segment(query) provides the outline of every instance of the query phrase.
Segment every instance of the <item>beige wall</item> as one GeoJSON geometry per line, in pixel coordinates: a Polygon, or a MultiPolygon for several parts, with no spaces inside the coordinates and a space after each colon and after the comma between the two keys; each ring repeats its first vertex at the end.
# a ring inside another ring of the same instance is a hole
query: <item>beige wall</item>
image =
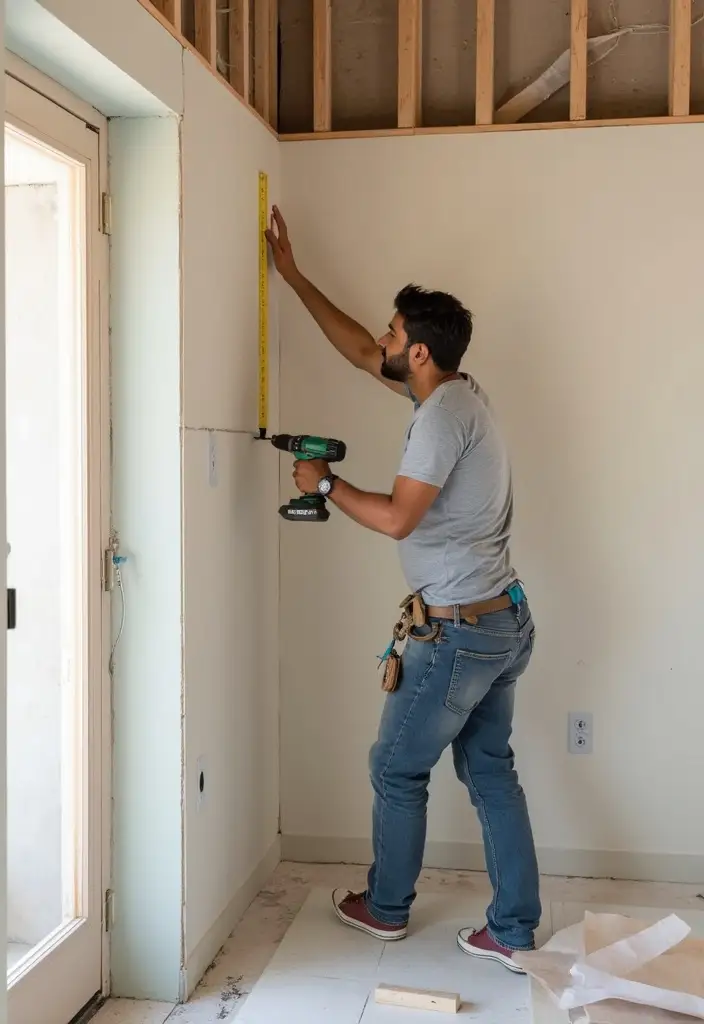
{"type": "MultiPolygon", "coordinates": [[[[704,818],[692,810],[702,801],[704,696],[699,661],[702,485],[701,465],[704,292],[701,287],[700,242],[704,221],[704,126],[672,126],[284,144],[284,204],[300,265],[331,297],[379,333],[388,321],[394,292],[409,280],[455,292],[472,307],[477,328],[466,365],[492,394],[513,456],[516,494],[515,563],[528,588],[539,630],[534,664],[520,687],[516,745],[545,868],[701,878],[704,818]],[[594,712],[595,750],[592,757],[568,757],[566,723],[569,710],[594,712]]],[[[393,544],[334,514],[327,526],[281,528],[282,782],[284,849],[302,856],[359,856],[368,852],[371,801],[366,762],[381,703],[375,656],[385,647],[404,588],[393,544]]],[[[361,488],[390,490],[409,407],[347,366],[329,348],[289,292],[281,304],[282,429],[341,436],[351,452],[341,472],[361,488]]],[[[476,862],[479,831],[447,757],[433,777],[429,831],[431,861],[476,862]]],[[[283,466],[282,495],[289,494],[289,467],[283,466]]]]}
{"type": "MultiPolygon", "coordinates": [[[[198,981],[217,949],[278,860],[278,459],[270,445],[253,441],[257,426],[258,234],[258,171],[268,172],[271,202],[279,200],[279,153],[277,140],[236,101],[190,53],[184,55],[185,107],[182,138],[183,210],[183,427],[185,754],[185,949],[189,985],[198,981]],[[212,479],[209,469],[211,436],[217,465],[212,479]],[[198,800],[198,778],[201,767],[205,777],[203,800],[198,800]]],[[[278,409],[276,282],[272,281],[270,426],[275,428],[278,409]]]]}

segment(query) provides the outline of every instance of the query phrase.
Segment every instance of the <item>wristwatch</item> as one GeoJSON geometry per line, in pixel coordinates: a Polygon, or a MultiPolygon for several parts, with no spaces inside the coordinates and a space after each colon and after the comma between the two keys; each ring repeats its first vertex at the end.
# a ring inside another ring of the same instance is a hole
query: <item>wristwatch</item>
{"type": "Polygon", "coordinates": [[[334,474],[329,474],[320,479],[317,488],[319,494],[324,497],[328,497],[331,493],[335,482],[337,478],[334,474]]]}

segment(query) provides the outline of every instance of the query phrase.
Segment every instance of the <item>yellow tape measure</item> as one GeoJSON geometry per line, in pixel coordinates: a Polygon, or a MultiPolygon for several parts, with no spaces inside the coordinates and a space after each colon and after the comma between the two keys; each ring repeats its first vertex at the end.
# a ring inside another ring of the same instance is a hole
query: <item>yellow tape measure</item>
{"type": "Polygon", "coordinates": [[[259,275],[258,279],[259,321],[258,412],[259,436],[265,438],[268,424],[268,276],[266,231],[268,224],[268,178],[265,172],[259,172],[258,214],[259,218],[259,275]]]}

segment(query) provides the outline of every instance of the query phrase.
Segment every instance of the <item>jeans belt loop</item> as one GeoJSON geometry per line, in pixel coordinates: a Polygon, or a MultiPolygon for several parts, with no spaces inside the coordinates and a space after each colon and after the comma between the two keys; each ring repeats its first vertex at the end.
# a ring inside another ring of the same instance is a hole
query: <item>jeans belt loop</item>
{"type": "Polygon", "coordinates": [[[461,624],[460,605],[456,604],[453,607],[453,616],[454,614],[453,625],[458,628],[461,624]]]}

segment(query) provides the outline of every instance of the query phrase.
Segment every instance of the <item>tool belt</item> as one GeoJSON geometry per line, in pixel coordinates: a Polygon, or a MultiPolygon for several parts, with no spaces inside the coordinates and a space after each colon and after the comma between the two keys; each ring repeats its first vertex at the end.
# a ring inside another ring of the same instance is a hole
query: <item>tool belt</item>
{"type": "MultiPolygon", "coordinates": [[[[395,648],[395,643],[405,640],[413,629],[417,630],[428,625],[428,619],[445,619],[454,621],[458,613],[460,620],[472,625],[477,625],[480,616],[490,614],[510,608],[523,597],[522,586],[519,593],[513,586],[510,591],[493,599],[461,606],[426,606],[420,594],[416,593],[408,595],[400,604],[401,614],[393,629],[393,639],[384,656],[380,659],[384,665],[382,688],[385,692],[393,692],[397,687],[400,680],[401,659],[395,648]]],[[[419,635],[416,631],[412,635],[414,640],[421,642],[431,642],[437,639],[442,625],[436,622],[430,626],[429,631],[419,635]]]]}

